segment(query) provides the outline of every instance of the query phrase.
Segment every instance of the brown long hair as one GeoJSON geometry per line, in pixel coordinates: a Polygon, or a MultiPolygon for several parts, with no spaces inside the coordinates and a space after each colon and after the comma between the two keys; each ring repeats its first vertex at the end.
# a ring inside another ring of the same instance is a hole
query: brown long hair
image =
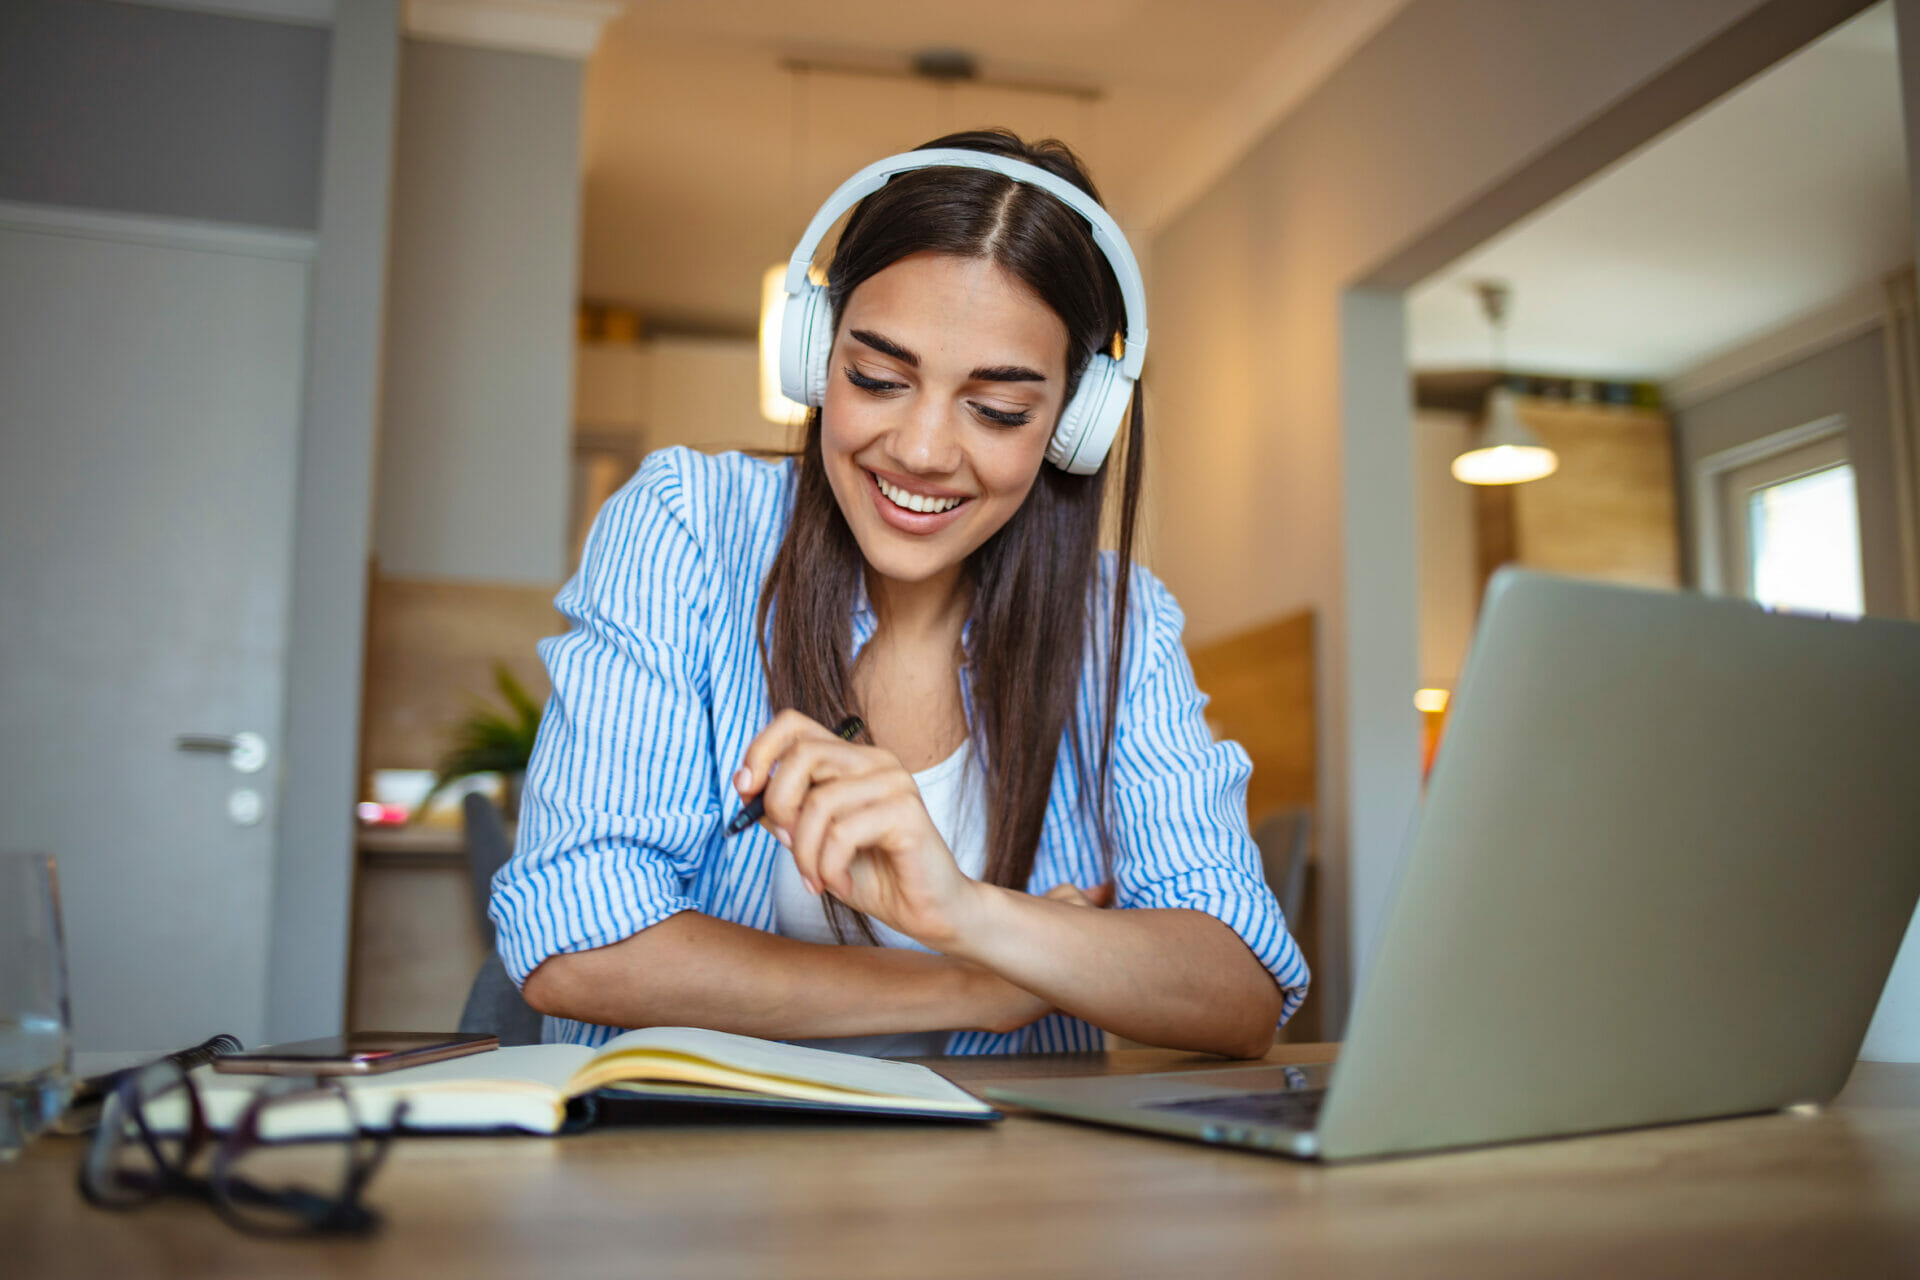
{"type": "MultiPolygon", "coordinates": [[[[1074,475],[1044,463],[1029,495],[1007,524],[972,554],[967,567],[974,591],[969,649],[974,723],[967,725],[987,773],[987,882],[1024,890],[1031,874],[1062,742],[1068,742],[1109,863],[1108,781],[1142,465],[1143,397],[1135,391],[1124,441],[1093,475],[1074,475]],[[1082,724],[1073,714],[1093,612],[1104,501],[1116,453],[1121,457],[1117,560],[1100,721],[1082,724]]],[[[1082,219],[1056,198],[996,172],[938,167],[898,175],[851,212],[826,274],[836,325],[854,288],[887,266],[922,250],[990,260],[1026,284],[1059,315],[1069,333],[1067,401],[1095,352],[1108,351],[1125,326],[1124,304],[1114,274],[1082,219]]],[[[851,618],[863,567],[861,552],[829,486],[822,458],[820,409],[806,422],[789,527],[760,594],[757,630],[772,703],[829,724],[856,707],[852,687],[851,618]]],[[[949,134],[921,148],[958,147],[998,153],[1046,169],[1099,198],[1081,163],[1064,143],[1051,139],[1029,144],[1004,129],[949,134]]],[[[844,942],[839,904],[828,901],[829,919],[844,942]]],[[[872,942],[871,925],[859,918],[862,933],[872,942]]]]}

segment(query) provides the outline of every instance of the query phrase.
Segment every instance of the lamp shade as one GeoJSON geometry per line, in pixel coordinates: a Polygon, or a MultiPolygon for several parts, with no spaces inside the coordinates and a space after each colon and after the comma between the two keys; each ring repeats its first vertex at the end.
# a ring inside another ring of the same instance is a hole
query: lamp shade
{"type": "Polygon", "coordinates": [[[1514,394],[1502,385],[1489,394],[1485,418],[1472,447],[1458,455],[1450,465],[1453,476],[1464,483],[1490,485],[1519,483],[1543,478],[1557,470],[1558,458],[1520,419],[1514,394]]]}
{"type": "Polygon", "coordinates": [[[762,302],[759,330],[760,375],[759,380],[761,414],[767,421],[790,426],[804,420],[806,409],[783,395],[779,376],[780,334],[786,296],[784,282],[787,264],[782,262],[769,267],[763,275],[762,302]]]}

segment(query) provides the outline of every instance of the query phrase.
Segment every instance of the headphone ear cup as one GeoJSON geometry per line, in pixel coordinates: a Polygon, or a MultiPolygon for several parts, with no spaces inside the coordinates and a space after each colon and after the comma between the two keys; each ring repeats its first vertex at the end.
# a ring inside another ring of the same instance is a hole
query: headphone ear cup
{"type": "Polygon", "coordinates": [[[782,393],[790,400],[812,407],[819,407],[824,401],[827,365],[832,341],[831,303],[826,288],[808,281],[800,293],[787,296],[782,313],[780,371],[782,393]]]}
{"type": "Polygon", "coordinates": [[[1134,390],[1134,381],[1122,374],[1120,363],[1105,353],[1091,356],[1086,370],[1048,445],[1047,459],[1070,474],[1091,474],[1099,469],[1124,418],[1134,390]]]}
{"type": "Polygon", "coordinates": [[[828,290],[823,286],[812,286],[808,302],[807,365],[806,405],[817,408],[824,404],[828,367],[833,341],[833,314],[828,290]]]}

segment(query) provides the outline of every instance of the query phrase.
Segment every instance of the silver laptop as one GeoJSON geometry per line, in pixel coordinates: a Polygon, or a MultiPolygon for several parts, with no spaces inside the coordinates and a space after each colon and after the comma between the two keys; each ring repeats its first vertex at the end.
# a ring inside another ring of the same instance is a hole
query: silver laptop
{"type": "Polygon", "coordinates": [[[1633,590],[1506,570],[1494,579],[1372,967],[1334,1070],[1261,1066],[1125,1077],[1036,1081],[983,1090],[990,1097],[1052,1115],[1325,1161],[1380,1156],[1758,1112],[1829,1100],[1847,1079],[1920,893],[1920,625],[1875,619],[1852,622],[1769,613],[1742,602],[1633,590]]]}

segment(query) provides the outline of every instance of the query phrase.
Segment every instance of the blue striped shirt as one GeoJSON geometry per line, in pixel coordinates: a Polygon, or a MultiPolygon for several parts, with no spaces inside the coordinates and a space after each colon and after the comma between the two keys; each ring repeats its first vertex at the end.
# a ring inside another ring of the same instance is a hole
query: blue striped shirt
{"type": "MultiPolygon", "coordinates": [[[[758,595],[788,524],[794,464],[670,449],[654,452],[596,519],[578,572],[555,600],[572,627],[538,646],[554,686],[525,782],[516,854],[494,879],[491,909],[505,966],[518,983],[549,956],[611,944],[689,909],[763,930],[773,929],[772,868],[785,851],[759,825],[728,841],[720,834],[736,798],[729,777],[773,714],[754,629],[758,595]]],[[[1183,619],[1169,592],[1147,572],[1134,570],[1111,768],[1116,908],[1194,908],[1224,921],[1284,988],[1283,1023],[1305,998],[1309,971],[1261,874],[1244,807],[1250,762],[1237,743],[1214,743],[1180,638],[1183,619]]],[[[1065,881],[1087,887],[1108,877],[1071,748],[1062,745],[1028,890],[1039,894],[1065,881]]],[[[956,1031],[947,1041],[948,1053],[1080,1051],[1103,1047],[1096,1027],[1056,1013],[1015,1032],[956,1031]]],[[[1112,553],[1104,553],[1075,715],[1084,723],[1098,722],[1111,614],[1112,553]]],[[[549,1016],[545,1038],[597,1045],[620,1029],[549,1016]]],[[[855,655],[874,632],[874,616],[862,597],[851,621],[855,655]]]]}

